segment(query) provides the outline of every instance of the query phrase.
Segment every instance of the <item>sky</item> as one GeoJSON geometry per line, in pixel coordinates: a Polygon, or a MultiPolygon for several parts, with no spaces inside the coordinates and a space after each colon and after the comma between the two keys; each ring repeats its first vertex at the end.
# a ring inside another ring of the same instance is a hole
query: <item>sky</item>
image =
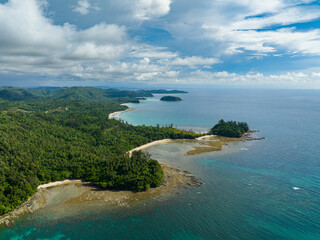
{"type": "Polygon", "coordinates": [[[139,86],[146,85],[191,86],[201,85],[206,86],[282,88],[299,88],[320,89],[320,1],[306,0],[120,0],[0,0],[0,85],[28,87],[35,86],[107,86],[122,85],[139,86]]]}

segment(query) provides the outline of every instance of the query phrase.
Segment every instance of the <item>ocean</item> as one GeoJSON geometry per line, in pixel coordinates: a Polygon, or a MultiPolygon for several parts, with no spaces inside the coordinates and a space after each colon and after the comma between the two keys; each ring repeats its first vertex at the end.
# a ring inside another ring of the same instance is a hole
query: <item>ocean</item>
{"type": "Polygon", "coordinates": [[[238,239],[259,240],[279,239],[292,240],[320,240],[320,90],[226,89],[190,89],[188,94],[176,94],[184,100],[180,102],[163,102],[159,100],[162,95],[157,95],[138,104],[129,104],[135,111],[119,114],[122,120],[135,125],[171,125],[200,132],[206,131],[221,119],[247,122],[251,128],[259,131],[253,136],[266,138],[266,140],[231,143],[219,152],[206,153],[187,157],[186,152],[192,147],[187,143],[169,143],[150,147],[148,151],[153,158],[191,172],[205,184],[200,187],[188,187],[168,199],[159,199],[145,203],[134,208],[123,208],[110,211],[94,211],[57,218],[50,218],[50,212],[41,211],[23,218],[10,228],[0,228],[0,239],[138,239],[203,240],[207,239],[218,240],[238,239]]]}

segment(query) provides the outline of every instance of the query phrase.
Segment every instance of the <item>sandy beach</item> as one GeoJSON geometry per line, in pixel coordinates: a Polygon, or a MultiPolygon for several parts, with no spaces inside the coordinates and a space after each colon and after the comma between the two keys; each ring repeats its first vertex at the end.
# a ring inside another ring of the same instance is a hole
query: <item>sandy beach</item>
{"type": "Polygon", "coordinates": [[[170,139],[164,139],[160,140],[154,141],[144,145],[138,147],[131,150],[127,152],[131,158],[132,152],[137,151],[143,150],[149,147],[160,144],[163,144],[175,141],[176,140],[170,139]]]}
{"type": "MultiPolygon", "coordinates": [[[[143,150],[149,147],[156,145],[168,143],[176,141],[190,141],[190,139],[164,139],[160,140],[154,141],[144,145],[138,147],[131,150],[127,152],[131,158],[132,152],[137,151],[143,150]]],[[[198,141],[205,140],[212,138],[217,136],[215,135],[206,135],[197,138],[194,140],[200,140],[198,141]]]]}
{"type": "Polygon", "coordinates": [[[40,185],[36,188],[39,189],[44,189],[57,186],[71,183],[82,183],[82,181],[80,180],[67,180],[69,179],[62,181],[58,181],[45,184],[40,185]]]}
{"type": "MultiPolygon", "coordinates": [[[[128,109],[121,111],[114,112],[110,114],[109,113],[108,119],[116,119],[119,114],[121,113],[130,112],[136,110],[136,108],[128,108],[128,109]]],[[[121,105],[123,105],[122,103],[121,105]]]]}

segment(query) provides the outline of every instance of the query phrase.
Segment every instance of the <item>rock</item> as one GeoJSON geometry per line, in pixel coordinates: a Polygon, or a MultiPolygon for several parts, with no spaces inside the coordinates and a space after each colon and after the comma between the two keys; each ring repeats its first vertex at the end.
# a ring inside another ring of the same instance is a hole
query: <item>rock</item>
{"type": "Polygon", "coordinates": [[[4,223],[8,228],[10,224],[10,221],[8,220],[4,220],[4,223]]]}

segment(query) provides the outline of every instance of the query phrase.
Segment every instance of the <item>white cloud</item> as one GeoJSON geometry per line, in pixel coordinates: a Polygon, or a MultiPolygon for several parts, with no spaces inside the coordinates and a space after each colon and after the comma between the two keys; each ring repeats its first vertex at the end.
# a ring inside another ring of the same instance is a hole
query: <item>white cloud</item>
{"type": "Polygon", "coordinates": [[[92,6],[92,4],[88,1],[90,0],[78,0],[77,5],[73,7],[73,11],[78,13],[82,15],[86,15],[89,14],[90,11],[95,11],[100,10],[100,8],[96,6],[92,6]]]}
{"type": "MultiPolygon", "coordinates": [[[[80,30],[75,26],[67,23],[63,25],[55,25],[51,19],[44,16],[43,9],[46,5],[46,1],[34,0],[23,1],[19,0],[10,0],[5,4],[0,4],[0,74],[22,74],[52,76],[69,78],[92,79],[96,81],[130,81],[151,83],[200,84],[226,85],[277,86],[311,87],[320,88],[320,73],[316,70],[267,75],[260,73],[237,74],[224,71],[215,72],[207,70],[210,66],[220,63],[218,53],[211,57],[191,56],[181,57],[179,52],[172,52],[168,48],[139,43],[128,36],[126,27],[113,24],[99,23],[89,28],[80,30]]],[[[318,7],[312,8],[296,6],[296,4],[308,1],[290,1],[272,0],[268,6],[267,1],[247,0],[224,1],[209,1],[212,8],[208,7],[200,11],[196,10],[196,17],[192,11],[181,14],[177,17],[177,22],[168,23],[168,28],[175,38],[186,39],[205,40],[207,44],[218,43],[217,52],[220,47],[223,53],[232,54],[250,51],[260,55],[275,54],[281,49],[287,52],[320,55],[320,29],[315,29],[300,31],[294,28],[284,27],[288,24],[308,21],[316,18],[319,14],[318,7]],[[224,17],[222,9],[226,8],[232,2],[238,10],[224,17]],[[282,26],[277,30],[265,30],[274,25],[282,26]],[[266,13],[259,18],[253,16],[266,13]]],[[[134,17],[140,20],[149,20],[169,14],[171,1],[154,1],[130,0],[129,6],[133,6],[134,17]]],[[[90,10],[91,5],[84,5],[90,10]]]]}
{"type": "Polygon", "coordinates": [[[134,17],[141,20],[148,20],[155,17],[160,17],[166,15],[170,10],[170,8],[171,0],[134,0],[135,4],[134,17]]]}
{"type": "Polygon", "coordinates": [[[161,47],[151,47],[147,45],[143,45],[141,44],[138,48],[133,51],[131,55],[133,57],[139,58],[143,58],[148,57],[146,58],[160,59],[164,60],[174,58],[179,56],[179,53],[175,52],[176,53],[168,51],[167,48],[161,47]]]}
{"type": "Polygon", "coordinates": [[[41,6],[38,1],[34,0],[23,1],[17,0],[10,0],[7,4],[0,4],[0,71],[29,72],[35,72],[39,71],[40,74],[58,74],[65,69],[76,66],[92,64],[101,61],[112,61],[120,59],[130,51],[133,45],[128,39],[125,28],[111,24],[101,23],[84,30],[78,30],[75,26],[68,24],[62,26],[53,24],[50,19],[44,17],[41,6]]]}
{"type": "Polygon", "coordinates": [[[183,84],[203,84],[212,85],[235,86],[267,87],[302,88],[316,88],[320,89],[320,73],[314,73],[290,72],[283,74],[270,74],[268,75],[260,73],[250,73],[244,74],[230,73],[225,71],[219,72],[210,72],[198,70],[186,75],[179,75],[179,82],[183,84]]]}
{"type": "Polygon", "coordinates": [[[140,80],[146,81],[155,76],[172,76],[178,74],[172,69],[172,65],[164,64],[158,64],[158,60],[177,58],[180,53],[173,53],[162,47],[154,47],[144,44],[139,44],[129,38],[126,33],[126,28],[112,24],[100,23],[87,29],[79,30],[73,25],[67,24],[61,26],[53,24],[52,21],[44,16],[42,7],[45,2],[41,2],[34,0],[23,1],[17,0],[10,0],[7,4],[0,4],[0,73],[30,74],[50,76],[63,76],[83,78],[102,79],[140,80]]]}
{"type": "Polygon", "coordinates": [[[193,66],[191,67],[198,66],[209,66],[215,64],[220,63],[220,60],[215,58],[205,58],[197,56],[191,56],[193,57],[178,58],[174,59],[171,63],[172,65],[189,66],[193,66]]]}
{"type": "MultiPolygon", "coordinates": [[[[298,29],[291,26],[298,23],[311,22],[320,19],[320,7],[318,4],[308,5],[306,4],[319,1],[311,0],[227,0],[222,1],[218,0],[211,1],[207,0],[203,5],[195,4],[188,8],[187,7],[173,17],[174,21],[168,23],[167,28],[176,39],[194,41],[195,45],[200,40],[207,43],[208,47],[213,47],[212,51],[215,56],[220,56],[226,54],[234,54],[249,51],[254,55],[265,55],[279,53],[290,53],[294,52],[311,55],[319,55],[320,37],[319,28],[298,29]]],[[[182,6],[184,0],[177,0],[182,6]]]]}

